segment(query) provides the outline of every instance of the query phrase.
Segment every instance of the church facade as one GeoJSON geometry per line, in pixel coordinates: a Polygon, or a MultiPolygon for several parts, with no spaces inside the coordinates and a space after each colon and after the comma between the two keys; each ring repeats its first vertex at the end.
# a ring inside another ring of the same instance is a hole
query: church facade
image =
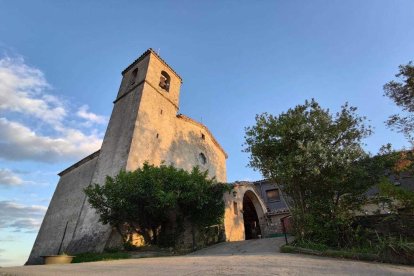
{"type": "MultiPolygon", "coordinates": [[[[115,176],[121,170],[135,170],[146,161],[157,166],[163,162],[190,171],[195,165],[209,172],[209,177],[214,177],[220,182],[226,183],[226,153],[205,125],[179,113],[179,98],[182,78],[156,53],[150,48],[123,71],[121,84],[115,100],[113,109],[103,141],[101,149],[59,173],[60,179],[43,221],[29,258],[26,264],[38,264],[43,262],[41,256],[58,254],[64,251],[73,254],[92,251],[99,252],[120,242],[110,226],[101,224],[95,211],[87,202],[83,189],[91,183],[104,183],[106,176],[115,176]]],[[[255,220],[264,230],[266,226],[266,207],[253,185],[235,185],[232,193],[226,194],[224,198],[226,203],[225,222],[225,233],[227,241],[242,240],[246,238],[245,225],[243,221],[243,201],[246,195],[256,210],[255,220]]]]}

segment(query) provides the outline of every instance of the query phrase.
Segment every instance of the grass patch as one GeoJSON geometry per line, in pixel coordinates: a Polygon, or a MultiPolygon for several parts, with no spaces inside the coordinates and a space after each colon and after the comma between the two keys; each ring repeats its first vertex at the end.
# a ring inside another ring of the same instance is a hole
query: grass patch
{"type": "Polygon", "coordinates": [[[318,251],[324,251],[328,249],[329,249],[329,247],[323,244],[311,242],[312,241],[299,241],[294,243],[294,245],[297,247],[305,248],[318,251]]]}
{"type": "Polygon", "coordinates": [[[72,263],[95,262],[98,261],[116,260],[121,259],[128,259],[130,258],[130,254],[126,252],[105,252],[103,253],[85,253],[77,254],[73,260],[72,263]]]}
{"type": "Polygon", "coordinates": [[[297,253],[296,248],[294,246],[288,245],[282,245],[280,248],[280,252],[283,253],[297,253]]]}
{"type": "Polygon", "coordinates": [[[300,242],[281,246],[280,251],[282,253],[297,253],[338,258],[355,259],[353,260],[371,261],[384,262],[388,263],[403,264],[414,265],[414,258],[407,257],[406,255],[384,254],[384,251],[374,250],[374,248],[351,248],[341,249],[329,248],[322,244],[318,244],[310,242],[300,242]]]}

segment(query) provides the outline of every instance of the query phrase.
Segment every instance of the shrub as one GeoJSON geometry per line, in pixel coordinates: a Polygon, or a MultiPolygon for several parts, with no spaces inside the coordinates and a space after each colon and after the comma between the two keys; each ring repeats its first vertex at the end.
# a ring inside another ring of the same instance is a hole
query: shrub
{"type": "Polygon", "coordinates": [[[162,165],[158,167],[145,163],[143,167],[131,172],[122,171],[114,177],[107,177],[105,182],[102,186],[97,184],[90,185],[84,190],[92,207],[99,213],[101,222],[115,227],[123,238],[126,245],[130,246],[131,237],[135,233],[143,236],[146,244],[155,244],[169,247],[174,245],[184,229],[185,222],[189,222],[193,235],[197,229],[201,229],[210,225],[221,224],[224,216],[224,208],[223,193],[228,189],[228,185],[218,183],[213,179],[207,178],[208,172],[201,172],[197,166],[190,172],[170,166],[162,165]]]}

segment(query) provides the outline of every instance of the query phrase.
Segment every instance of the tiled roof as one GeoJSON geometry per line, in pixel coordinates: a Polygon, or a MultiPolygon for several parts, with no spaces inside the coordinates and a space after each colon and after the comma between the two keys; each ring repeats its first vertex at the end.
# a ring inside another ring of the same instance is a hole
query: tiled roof
{"type": "Polygon", "coordinates": [[[149,54],[151,53],[153,54],[166,66],[180,79],[181,83],[183,82],[182,78],[178,75],[179,74],[161,58],[152,48],[150,48],[146,51],[139,57],[133,62],[125,69],[122,71],[122,75],[123,74],[137,63],[140,61],[149,54]]]}
{"type": "Polygon", "coordinates": [[[252,182],[256,184],[263,183],[273,183],[275,182],[269,179],[263,179],[254,181],[252,182]]]}
{"type": "Polygon", "coordinates": [[[274,210],[273,210],[266,213],[268,216],[280,214],[290,213],[290,210],[287,208],[282,208],[274,210]]]}
{"type": "Polygon", "coordinates": [[[234,186],[251,185],[252,185],[255,183],[248,181],[236,181],[232,183],[229,183],[229,185],[234,186]]]}

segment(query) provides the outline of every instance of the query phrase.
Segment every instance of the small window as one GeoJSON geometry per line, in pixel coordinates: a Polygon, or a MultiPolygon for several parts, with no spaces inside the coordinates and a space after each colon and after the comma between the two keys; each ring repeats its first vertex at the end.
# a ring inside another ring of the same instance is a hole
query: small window
{"type": "Polygon", "coordinates": [[[233,207],[234,215],[236,215],[237,217],[238,213],[237,202],[233,202],[233,207]]]}
{"type": "Polygon", "coordinates": [[[204,141],[205,139],[205,135],[203,134],[201,134],[201,137],[204,141]]]}
{"type": "Polygon", "coordinates": [[[138,72],[138,68],[135,68],[132,73],[131,76],[130,81],[130,85],[133,85],[135,83],[137,76],[138,72]]]}
{"type": "Polygon", "coordinates": [[[268,201],[279,201],[280,199],[279,189],[271,189],[273,190],[268,190],[267,189],[266,194],[268,201]]]}
{"type": "Polygon", "coordinates": [[[205,165],[207,163],[207,159],[205,155],[202,153],[200,153],[198,157],[199,158],[199,162],[203,165],[205,165]]]}
{"type": "Polygon", "coordinates": [[[161,108],[160,112],[161,116],[163,114],[163,110],[161,108]]]}
{"type": "Polygon", "coordinates": [[[170,76],[164,71],[161,72],[161,73],[159,86],[168,92],[169,92],[170,84],[170,76]]]}
{"type": "Polygon", "coordinates": [[[157,132],[156,136],[157,140],[159,138],[159,134],[157,132]]]}

